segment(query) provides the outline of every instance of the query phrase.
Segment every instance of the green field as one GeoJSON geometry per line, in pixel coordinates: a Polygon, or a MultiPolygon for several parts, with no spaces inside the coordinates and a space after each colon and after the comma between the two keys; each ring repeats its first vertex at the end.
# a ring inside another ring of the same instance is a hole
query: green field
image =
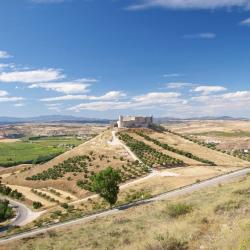
{"type": "Polygon", "coordinates": [[[0,143],[0,166],[7,167],[25,163],[40,163],[45,162],[66,151],[84,142],[85,141],[75,138],[77,137],[61,136],[54,136],[52,137],[36,137],[26,138],[19,142],[7,143],[0,143]]]}

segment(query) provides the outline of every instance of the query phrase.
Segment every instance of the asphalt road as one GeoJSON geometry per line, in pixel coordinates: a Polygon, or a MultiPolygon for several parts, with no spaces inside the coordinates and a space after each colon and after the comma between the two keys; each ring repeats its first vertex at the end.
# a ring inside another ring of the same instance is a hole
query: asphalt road
{"type": "Polygon", "coordinates": [[[15,218],[11,220],[10,224],[5,227],[1,228],[0,231],[5,231],[10,226],[22,226],[28,223],[41,215],[42,212],[34,212],[28,208],[28,207],[21,203],[13,200],[8,197],[2,196],[0,196],[1,199],[5,199],[9,200],[11,206],[16,210],[16,214],[15,218]]]}
{"type": "Polygon", "coordinates": [[[96,214],[67,222],[55,224],[44,228],[37,229],[19,234],[7,237],[0,239],[0,244],[5,244],[12,241],[34,236],[39,234],[44,233],[50,230],[85,223],[94,219],[95,219],[111,215],[114,215],[132,207],[141,205],[160,200],[163,200],[174,197],[187,194],[205,188],[220,184],[221,183],[229,181],[235,178],[241,177],[245,175],[250,172],[250,168],[246,168],[241,170],[221,176],[217,177],[181,188],[177,190],[170,191],[156,196],[147,200],[140,201],[132,203],[96,214]]]}

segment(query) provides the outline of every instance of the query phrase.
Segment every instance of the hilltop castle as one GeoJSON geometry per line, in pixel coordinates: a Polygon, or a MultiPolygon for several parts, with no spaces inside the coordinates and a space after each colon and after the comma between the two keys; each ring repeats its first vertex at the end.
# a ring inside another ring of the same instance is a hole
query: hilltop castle
{"type": "Polygon", "coordinates": [[[118,128],[138,128],[142,127],[143,128],[147,128],[151,125],[153,124],[153,116],[149,117],[135,116],[119,116],[119,120],[117,122],[118,128]]]}

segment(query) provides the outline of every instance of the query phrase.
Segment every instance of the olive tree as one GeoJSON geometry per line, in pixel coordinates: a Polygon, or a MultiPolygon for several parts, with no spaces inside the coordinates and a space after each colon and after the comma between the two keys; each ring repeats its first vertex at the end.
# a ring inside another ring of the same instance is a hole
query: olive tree
{"type": "Polygon", "coordinates": [[[121,182],[121,178],[120,171],[116,170],[111,167],[109,167],[104,170],[90,177],[91,179],[91,189],[92,191],[97,193],[98,194],[107,201],[110,205],[111,206],[115,204],[117,200],[119,191],[119,183],[121,182]]]}

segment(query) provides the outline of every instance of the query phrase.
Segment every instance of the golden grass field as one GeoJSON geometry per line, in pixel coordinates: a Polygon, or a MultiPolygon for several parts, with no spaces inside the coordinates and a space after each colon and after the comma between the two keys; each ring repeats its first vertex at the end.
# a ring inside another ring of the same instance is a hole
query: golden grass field
{"type": "Polygon", "coordinates": [[[180,197],[131,208],[120,214],[94,220],[83,225],[79,225],[58,230],[53,230],[35,237],[25,239],[11,243],[1,248],[3,250],[10,250],[17,249],[24,250],[28,249],[41,250],[49,249],[53,250],[84,249],[88,250],[93,249],[129,249],[147,250],[170,249],[190,249],[237,250],[248,250],[250,247],[250,198],[249,194],[250,186],[250,177],[249,175],[215,187],[202,190],[180,197]],[[182,203],[192,207],[191,211],[173,218],[169,212],[169,206],[182,203]]]}

